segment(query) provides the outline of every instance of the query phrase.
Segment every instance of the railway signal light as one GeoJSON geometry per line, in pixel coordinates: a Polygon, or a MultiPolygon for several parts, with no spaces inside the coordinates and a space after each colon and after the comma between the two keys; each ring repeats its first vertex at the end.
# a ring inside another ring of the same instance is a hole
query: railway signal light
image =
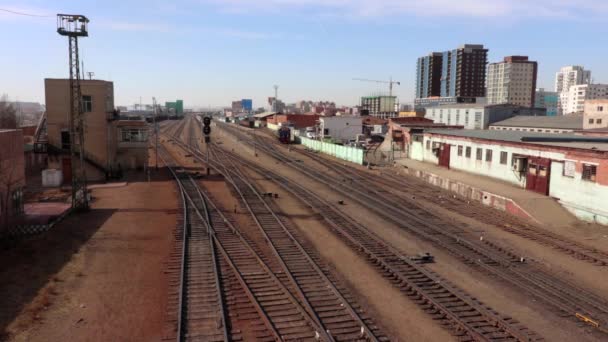
{"type": "Polygon", "coordinates": [[[211,128],[210,125],[211,121],[211,117],[206,116],[206,117],[203,118],[203,132],[205,136],[205,143],[209,143],[210,142],[210,138],[209,136],[211,132],[211,128]]]}

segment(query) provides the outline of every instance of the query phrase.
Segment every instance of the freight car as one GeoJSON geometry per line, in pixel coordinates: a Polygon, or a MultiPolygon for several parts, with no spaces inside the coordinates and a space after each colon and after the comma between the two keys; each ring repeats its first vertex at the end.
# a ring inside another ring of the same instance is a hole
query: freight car
{"type": "Polygon", "coordinates": [[[254,128],[254,121],[251,121],[247,119],[244,119],[239,121],[239,125],[250,128],[254,128]]]}

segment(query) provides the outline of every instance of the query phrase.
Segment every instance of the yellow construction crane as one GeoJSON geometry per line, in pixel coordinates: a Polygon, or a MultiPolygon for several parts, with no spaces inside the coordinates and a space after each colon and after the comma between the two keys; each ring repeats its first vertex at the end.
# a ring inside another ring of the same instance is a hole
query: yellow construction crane
{"type": "Polygon", "coordinates": [[[381,83],[385,84],[389,84],[389,96],[392,96],[393,92],[393,84],[400,85],[400,82],[398,81],[393,81],[391,76],[390,81],[373,80],[357,78],[353,78],[353,80],[357,81],[368,82],[381,83]]]}

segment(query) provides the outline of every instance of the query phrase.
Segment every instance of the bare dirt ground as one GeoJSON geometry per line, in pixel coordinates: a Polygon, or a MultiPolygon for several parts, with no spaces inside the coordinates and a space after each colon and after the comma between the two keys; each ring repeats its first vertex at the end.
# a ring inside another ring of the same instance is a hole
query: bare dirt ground
{"type": "MultiPolygon", "coordinates": [[[[580,325],[570,319],[561,317],[527,296],[496,280],[479,274],[444,252],[412,236],[393,224],[383,220],[373,213],[357,204],[346,201],[346,205],[341,207],[343,211],[368,227],[400,250],[409,255],[427,250],[436,256],[438,263],[429,267],[502,314],[513,317],[532,329],[548,340],[597,340],[597,338],[584,332],[580,325]]],[[[557,273],[592,289],[603,290],[604,284],[594,285],[604,272],[597,267],[573,259],[567,261],[565,256],[556,257],[556,252],[550,248],[531,242],[522,243],[522,239],[503,232],[499,240],[511,247],[530,252],[541,261],[555,268],[557,273]],[[545,252],[545,257],[539,257],[545,252]]],[[[258,157],[253,157],[253,150],[234,139],[224,132],[216,133],[215,141],[220,140],[227,148],[232,149],[247,159],[252,160],[300,183],[334,203],[343,198],[326,187],[304,176],[258,151],[258,157]]],[[[309,223],[304,231],[313,243],[325,243],[325,246],[319,245],[320,252],[335,263],[338,270],[348,279],[348,265],[354,264],[355,257],[332,258],[331,254],[342,249],[339,241],[335,241],[335,245],[330,248],[331,240],[327,231],[307,227],[315,227],[309,223]]],[[[386,320],[394,319],[400,324],[406,325],[409,316],[396,315],[396,317],[382,316],[386,320]]],[[[299,155],[304,165],[322,169],[316,162],[299,155]]],[[[410,313],[414,320],[423,320],[425,315],[419,315],[412,309],[410,313]]],[[[369,297],[377,294],[362,290],[361,294],[367,297],[370,303],[375,303],[369,297]]],[[[364,277],[358,277],[358,281],[365,282],[364,277]]],[[[358,289],[356,280],[352,280],[353,285],[358,289]]],[[[496,231],[495,235],[499,237],[500,231],[496,231]]],[[[447,218],[455,217],[446,214],[447,218]]],[[[485,226],[485,230],[493,229],[485,226]]],[[[349,248],[342,244],[343,248],[349,248]]]]}
{"type": "Polygon", "coordinates": [[[0,325],[4,334],[0,340],[19,341],[156,341],[161,339],[167,288],[167,281],[164,272],[173,239],[172,233],[177,219],[177,199],[173,181],[165,171],[152,174],[150,181],[142,173],[128,175],[129,184],[123,187],[93,189],[92,194],[95,199],[89,212],[71,215],[46,234],[16,243],[14,247],[0,252],[0,297],[3,301],[0,317],[0,325]]]}

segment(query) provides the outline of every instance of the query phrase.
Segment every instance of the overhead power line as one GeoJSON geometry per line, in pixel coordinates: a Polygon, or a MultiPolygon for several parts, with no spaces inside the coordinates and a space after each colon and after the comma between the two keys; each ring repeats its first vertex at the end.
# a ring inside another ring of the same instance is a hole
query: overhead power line
{"type": "Polygon", "coordinates": [[[25,16],[36,17],[52,17],[55,15],[45,15],[33,14],[16,11],[11,10],[7,9],[0,8],[0,11],[7,12],[12,14],[25,16]]]}

